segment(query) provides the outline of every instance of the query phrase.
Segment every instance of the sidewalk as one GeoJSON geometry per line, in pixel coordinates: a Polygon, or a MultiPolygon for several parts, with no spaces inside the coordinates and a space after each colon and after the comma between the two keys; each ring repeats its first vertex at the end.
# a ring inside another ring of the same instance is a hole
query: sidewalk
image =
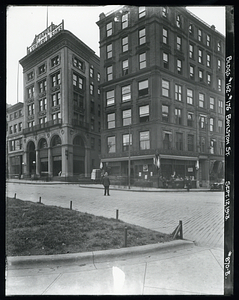
{"type": "Polygon", "coordinates": [[[224,290],[223,285],[223,250],[195,246],[192,242],[184,240],[178,240],[168,243],[94,252],[70,254],[41,256],[17,257],[10,257],[7,259],[6,282],[6,296],[15,295],[223,295],[224,290]]]}
{"type": "MultiPolygon", "coordinates": [[[[102,184],[93,184],[95,183],[90,184],[86,184],[78,182],[71,182],[51,181],[47,181],[49,182],[38,180],[13,179],[9,179],[5,182],[10,183],[26,184],[45,185],[58,185],[56,184],[78,185],[83,188],[95,188],[102,189],[102,184]]],[[[141,187],[131,186],[130,189],[126,186],[114,185],[110,185],[110,189],[118,190],[137,191],[158,192],[185,192],[188,190],[184,189],[157,188],[151,187],[141,187]]],[[[213,191],[208,188],[196,188],[194,189],[190,189],[190,191],[197,192],[204,192],[213,191]]]]}

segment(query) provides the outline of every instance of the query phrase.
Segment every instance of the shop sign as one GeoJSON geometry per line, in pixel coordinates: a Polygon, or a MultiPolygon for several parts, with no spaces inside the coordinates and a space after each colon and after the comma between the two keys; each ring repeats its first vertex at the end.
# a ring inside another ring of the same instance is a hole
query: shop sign
{"type": "Polygon", "coordinates": [[[62,19],[62,23],[61,23],[58,25],[54,25],[53,23],[45,30],[39,34],[35,36],[34,40],[31,46],[29,47],[27,47],[27,54],[28,54],[33,51],[41,45],[51,38],[56,34],[62,30],[64,29],[64,22],[62,19]]]}

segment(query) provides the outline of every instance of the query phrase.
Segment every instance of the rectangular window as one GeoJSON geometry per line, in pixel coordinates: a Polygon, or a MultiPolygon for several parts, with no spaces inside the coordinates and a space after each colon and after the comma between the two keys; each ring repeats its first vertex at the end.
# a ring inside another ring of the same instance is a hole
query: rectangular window
{"type": "Polygon", "coordinates": [[[182,86],[177,84],[175,84],[175,100],[180,101],[182,101],[182,86]]]}
{"type": "Polygon", "coordinates": [[[131,87],[132,86],[128,85],[121,88],[122,99],[122,102],[130,101],[131,99],[131,87]]]}
{"type": "Polygon", "coordinates": [[[94,150],[95,148],[95,138],[91,138],[91,149],[94,150]]]}
{"type": "Polygon", "coordinates": [[[145,43],[146,43],[146,31],[144,27],[143,29],[139,30],[139,45],[141,45],[145,43]]]}
{"type": "Polygon", "coordinates": [[[194,66],[190,66],[190,78],[193,79],[194,79],[194,66]]]}
{"type": "Polygon", "coordinates": [[[202,41],[202,32],[199,28],[198,31],[198,41],[202,41]]]}
{"type": "Polygon", "coordinates": [[[139,18],[141,18],[145,16],[146,14],[146,7],[145,6],[141,6],[140,8],[139,6],[139,12],[138,10],[139,16],[139,18]]]}
{"type": "Polygon", "coordinates": [[[146,67],[146,53],[143,53],[139,54],[139,69],[147,68],[146,67]]]}
{"type": "Polygon", "coordinates": [[[107,115],[107,127],[108,129],[115,128],[115,113],[111,113],[107,115]]]}
{"type": "Polygon", "coordinates": [[[194,47],[191,43],[189,46],[189,56],[192,60],[194,57],[194,47]]]}
{"type": "Polygon", "coordinates": [[[218,120],[218,129],[219,133],[223,133],[223,121],[222,120],[218,120]]]}
{"type": "Polygon", "coordinates": [[[123,121],[122,119],[123,126],[127,126],[131,124],[131,109],[127,109],[129,110],[124,110],[122,113],[122,117],[123,121]]]}
{"type": "Polygon", "coordinates": [[[218,100],[218,113],[223,114],[223,101],[222,100],[218,100]]]}
{"type": "Polygon", "coordinates": [[[206,141],[205,137],[200,137],[200,152],[204,152],[203,153],[205,152],[205,147],[206,141]]]}
{"type": "Polygon", "coordinates": [[[42,92],[46,91],[47,86],[46,85],[47,83],[45,78],[44,80],[40,81],[39,84],[39,93],[44,93],[42,92]]]}
{"type": "Polygon", "coordinates": [[[199,78],[199,82],[200,80],[202,83],[203,79],[203,71],[201,70],[199,70],[199,75],[198,73],[199,78]]]}
{"type": "Polygon", "coordinates": [[[165,80],[162,80],[162,95],[166,97],[169,97],[169,81],[165,80]]]}
{"type": "Polygon", "coordinates": [[[163,29],[163,42],[164,44],[168,44],[168,30],[164,28],[163,29]]]}
{"type": "Polygon", "coordinates": [[[219,70],[221,70],[221,60],[219,58],[217,62],[219,63],[217,63],[218,69],[219,70]]]}
{"type": "Polygon", "coordinates": [[[187,89],[187,103],[192,105],[193,103],[193,91],[191,89],[187,89]]]}
{"type": "Polygon", "coordinates": [[[122,52],[124,52],[128,51],[128,36],[127,36],[123,38],[122,39],[122,52]]]}
{"type": "Polygon", "coordinates": [[[94,76],[94,70],[93,66],[91,67],[90,68],[90,77],[93,78],[94,76]]]}
{"type": "Polygon", "coordinates": [[[73,57],[73,66],[81,70],[83,70],[83,62],[77,58],[75,57],[73,57]]]}
{"type": "Polygon", "coordinates": [[[209,74],[207,74],[207,83],[210,87],[211,83],[211,75],[209,74]]]}
{"type": "Polygon", "coordinates": [[[175,108],[175,114],[176,124],[178,125],[182,125],[182,109],[178,108],[175,108]]]}
{"type": "Polygon", "coordinates": [[[205,106],[205,99],[204,94],[200,93],[199,94],[199,107],[204,108],[205,106]]]}
{"type": "Polygon", "coordinates": [[[93,99],[90,101],[90,112],[93,114],[95,114],[95,103],[93,99]]]}
{"type": "Polygon", "coordinates": [[[46,65],[44,64],[40,66],[39,66],[38,70],[39,74],[41,74],[45,72],[46,70],[46,65]]]}
{"type": "Polygon", "coordinates": [[[184,150],[183,149],[183,135],[182,133],[178,133],[177,131],[176,136],[176,149],[180,151],[184,150]]]}
{"type": "Polygon", "coordinates": [[[182,50],[182,41],[181,37],[177,36],[177,50],[180,51],[182,50]]]}
{"type": "Polygon", "coordinates": [[[214,118],[210,118],[210,132],[213,132],[214,130],[214,118]]]}
{"type": "Polygon", "coordinates": [[[35,126],[35,121],[32,121],[28,122],[28,128],[31,128],[35,126]]]}
{"type": "Polygon", "coordinates": [[[33,103],[29,105],[28,106],[28,116],[35,114],[34,113],[34,103],[33,103]]]}
{"type": "Polygon", "coordinates": [[[113,66],[109,66],[108,68],[107,66],[107,80],[109,81],[113,79],[113,66]]]}
{"type": "Polygon", "coordinates": [[[46,116],[45,116],[41,118],[39,118],[39,124],[44,124],[48,121],[47,120],[46,116]]]}
{"type": "Polygon", "coordinates": [[[215,139],[211,139],[210,144],[210,152],[211,154],[215,154],[216,152],[216,143],[215,139]]]}
{"type": "Polygon", "coordinates": [[[163,148],[164,150],[168,150],[171,149],[172,137],[172,133],[170,132],[163,132],[163,148]]]}
{"type": "Polygon", "coordinates": [[[181,17],[182,16],[178,15],[176,17],[176,26],[179,28],[181,28],[181,17]]]}
{"type": "Polygon", "coordinates": [[[206,117],[202,115],[200,117],[200,129],[204,129],[205,131],[206,127],[206,117]]]}
{"type": "Polygon", "coordinates": [[[168,14],[167,9],[166,7],[162,7],[162,16],[166,18],[168,14]]]}
{"type": "Polygon", "coordinates": [[[194,151],[194,136],[189,134],[188,135],[188,151],[194,151]]]}
{"type": "Polygon", "coordinates": [[[122,29],[129,27],[128,26],[128,18],[129,14],[127,13],[126,13],[122,15],[122,29]]]}
{"type": "Polygon", "coordinates": [[[207,56],[207,67],[211,67],[211,57],[208,53],[207,56]]]}
{"type": "Polygon", "coordinates": [[[145,132],[140,132],[140,150],[143,150],[150,149],[150,140],[149,131],[143,131],[145,132]]]}
{"type": "Polygon", "coordinates": [[[143,96],[148,94],[148,80],[143,80],[145,81],[140,81],[138,84],[138,92],[139,96],[143,96]]]}
{"type": "Polygon", "coordinates": [[[14,124],[14,133],[18,132],[17,131],[17,124],[14,124]]]}
{"type": "Polygon", "coordinates": [[[107,91],[106,94],[106,105],[109,106],[115,104],[114,90],[110,90],[112,91],[107,91]]]}
{"type": "Polygon", "coordinates": [[[122,136],[123,142],[123,149],[124,153],[125,151],[129,151],[129,145],[132,146],[132,134],[125,134],[122,136]]]}
{"type": "Polygon", "coordinates": [[[215,99],[212,97],[210,97],[210,109],[213,110],[215,109],[215,99]]]}
{"type": "Polygon", "coordinates": [[[123,76],[128,74],[129,70],[129,64],[128,59],[127,59],[123,61],[122,64],[122,72],[123,76]]]}
{"type": "Polygon", "coordinates": [[[179,59],[177,59],[177,68],[178,74],[182,74],[182,61],[179,59]]]}
{"type": "Polygon", "coordinates": [[[59,91],[58,93],[53,94],[52,97],[52,105],[53,107],[59,105],[60,105],[61,100],[61,96],[59,91]]]}
{"type": "Polygon", "coordinates": [[[28,81],[34,78],[34,74],[33,71],[29,73],[28,72],[27,77],[28,81]]]}
{"type": "Polygon", "coordinates": [[[202,64],[203,61],[202,56],[202,50],[199,49],[198,52],[198,62],[202,64]]]}
{"type": "Polygon", "coordinates": [[[219,41],[218,40],[217,47],[218,52],[221,52],[221,42],[219,41]]]}
{"type": "Polygon", "coordinates": [[[165,122],[169,122],[169,106],[165,105],[162,105],[162,121],[165,122]]]}
{"type": "Polygon", "coordinates": [[[13,132],[13,126],[9,126],[9,133],[12,134],[13,132]]]}
{"type": "Polygon", "coordinates": [[[224,155],[224,143],[222,142],[221,141],[219,145],[220,149],[219,147],[219,153],[220,155],[224,155]]]}
{"type": "Polygon", "coordinates": [[[112,35],[112,22],[110,22],[106,24],[106,36],[108,37],[112,35]]]}
{"type": "Polygon", "coordinates": [[[51,80],[52,78],[52,87],[54,87],[58,85],[60,85],[61,81],[60,72],[57,73],[53,75],[52,74],[51,80]]]}
{"type": "Polygon", "coordinates": [[[90,84],[90,95],[94,95],[94,85],[92,84],[90,84]]]}
{"type": "Polygon", "coordinates": [[[95,121],[94,116],[91,116],[90,127],[91,125],[91,131],[94,131],[95,129],[95,121]]]}
{"type": "Polygon", "coordinates": [[[18,112],[14,112],[14,118],[17,118],[18,116],[18,112]]]}
{"type": "Polygon", "coordinates": [[[51,59],[51,67],[57,66],[60,62],[60,58],[58,54],[57,56],[51,59]]]}
{"type": "Polygon", "coordinates": [[[168,68],[169,66],[169,61],[168,54],[164,52],[163,53],[163,62],[164,68],[168,68]]]}
{"type": "Polygon", "coordinates": [[[22,110],[19,110],[19,117],[22,116],[22,110]]]}
{"type": "Polygon", "coordinates": [[[22,123],[21,121],[18,125],[18,129],[20,133],[22,130],[22,123]]]}
{"type": "Polygon", "coordinates": [[[222,91],[222,83],[221,79],[218,79],[218,91],[222,91]]]}
{"type": "Polygon", "coordinates": [[[211,44],[211,38],[208,34],[207,36],[207,42],[206,43],[209,48],[211,44]]]}
{"type": "Polygon", "coordinates": [[[100,81],[100,73],[97,73],[97,79],[99,83],[100,81]]]}
{"type": "Polygon", "coordinates": [[[111,58],[112,56],[112,44],[108,44],[106,48],[107,54],[107,58],[111,58]]]}
{"type": "Polygon", "coordinates": [[[28,99],[34,97],[34,86],[32,86],[27,89],[27,93],[28,99]]]}
{"type": "Polygon", "coordinates": [[[149,105],[147,105],[139,107],[139,119],[140,123],[147,122],[149,121],[149,105]]]}
{"type": "Polygon", "coordinates": [[[116,151],[115,136],[110,136],[112,137],[108,137],[107,139],[108,153],[115,153],[116,151]]]}

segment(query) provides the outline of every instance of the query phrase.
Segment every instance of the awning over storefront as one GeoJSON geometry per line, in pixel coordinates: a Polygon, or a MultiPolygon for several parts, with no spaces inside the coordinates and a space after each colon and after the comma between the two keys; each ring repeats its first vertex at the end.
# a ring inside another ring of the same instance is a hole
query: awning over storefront
{"type": "MultiPolygon", "coordinates": [[[[165,159],[180,160],[197,161],[198,159],[198,157],[182,156],[170,155],[164,154],[160,154],[160,159],[165,159]]],[[[129,157],[116,157],[112,158],[102,158],[101,161],[103,162],[128,161],[129,157]]],[[[150,159],[152,159],[156,156],[153,154],[149,154],[151,155],[147,155],[131,156],[130,159],[131,160],[150,159]]]]}

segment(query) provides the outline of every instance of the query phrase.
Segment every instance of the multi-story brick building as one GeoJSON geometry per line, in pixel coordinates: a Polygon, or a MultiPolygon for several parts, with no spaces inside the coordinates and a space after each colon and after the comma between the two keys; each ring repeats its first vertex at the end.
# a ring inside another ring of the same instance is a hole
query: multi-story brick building
{"type": "Polygon", "coordinates": [[[20,60],[23,69],[24,83],[24,113],[23,132],[24,136],[23,143],[23,163],[25,167],[23,171],[25,177],[57,176],[69,180],[80,175],[88,176],[93,168],[99,167],[100,134],[100,111],[101,111],[98,85],[100,80],[99,65],[99,59],[96,53],[70,32],[64,29],[64,22],[58,25],[52,24],[40,34],[36,35],[31,46],[27,48],[27,55],[20,60]]]}
{"type": "Polygon", "coordinates": [[[10,178],[21,177],[22,173],[23,164],[22,156],[23,158],[23,120],[24,122],[23,113],[23,102],[19,102],[14,105],[8,106],[6,110],[6,116],[7,120],[6,127],[7,130],[6,135],[6,151],[7,155],[6,160],[7,165],[6,168],[6,175],[10,178]]]}
{"type": "Polygon", "coordinates": [[[137,7],[123,6],[107,15],[102,12],[97,23],[100,31],[100,64],[102,81],[101,90],[103,111],[102,122],[102,152],[101,161],[112,175],[130,176],[134,184],[145,184],[158,186],[158,175],[168,178],[175,176],[181,177],[190,176],[194,184],[208,187],[210,180],[223,179],[224,139],[224,71],[225,37],[217,31],[214,26],[210,26],[182,7],[137,7]]]}

